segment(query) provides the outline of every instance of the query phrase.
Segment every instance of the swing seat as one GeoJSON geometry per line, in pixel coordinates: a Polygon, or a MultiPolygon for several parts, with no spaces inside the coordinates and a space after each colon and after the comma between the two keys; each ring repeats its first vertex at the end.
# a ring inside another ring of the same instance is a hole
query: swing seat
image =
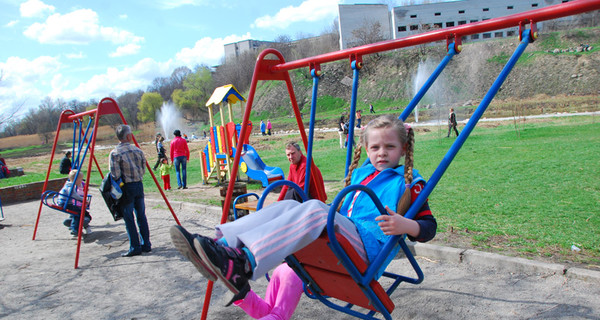
{"type": "MultiPolygon", "coordinates": [[[[331,252],[329,239],[326,231],[324,231],[319,238],[306,247],[297,252],[293,256],[296,261],[292,267],[298,274],[304,275],[308,289],[321,295],[331,297],[374,311],[378,311],[370,300],[363,292],[363,286],[355,281],[348,272],[337,257],[331,252]]],[[[345,237],[336,233],[335,236],[345,252],[361,274],[365,272],[367,268],[366,263],[360,257],[345,237]]],[[[386,292],[378,281],[372,279],[368,284],[368,290],[372,290],[375,295],[381,302],[389,314],[394,310],[395,306],[386,292]]]]}
{"type": "MultiPolygon", "coordinates": [[[[41,196],[43,204],[50,208],[70,214],[78,215],[81,213],[78,211],[74,211],[66,208],[65,206],[58,203],[59,196],[67,197],[68,201],[77,200],[72,197],[69,197],[61,194],[55,191],[47,190],[41,196]]],[[[91,200],[91,195],[87,195],[86,208],[88,210],[91,200]]]]}
{"type": "Polygon", "coordinates": [[[338,206],[348,193],[358,190],[365,192],[373,201],[375,206],[380,213],[386,214],[381,202],[370,188],[362,185],[351,185],[341,190],[330,206],[327,222],[327,227],[317,239],[307,246],[286,258],[286,262],[296,273],[304,283],[306,296],[320,301],[331,308],[362,319],[377,319],[374,314],[379,313],[386,319],[392,319],[391,314],[395,306],[389,297],[401,282],[416,284],[423,282],[424,276],[416,260],[404,240],[404,236],[393,236],[388,240],[374,260],[368,266],[345,237],[335,232],[334,221],[338,206]],[[416,277],[410,277],[383,271],[382,275],[392,281],[386,291],[376,278],[376,274],[390,255],[396,251],[398,245],[414,270],[416,277]],[[367,311],[353,310],[354,305],[369,310],[367,311]],[[342,306],[339,301],[347,303],[342,306]],[[330,298],[340,300],[335,301],[330,298]]]}

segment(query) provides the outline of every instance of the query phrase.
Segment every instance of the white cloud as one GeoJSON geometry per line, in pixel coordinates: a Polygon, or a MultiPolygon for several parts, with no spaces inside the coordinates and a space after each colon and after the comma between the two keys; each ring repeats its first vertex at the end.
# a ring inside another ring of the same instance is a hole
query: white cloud
{"type": "Polygon", "coordinates": [[[24,31],[24,35],[41,43],[46,44],[87,44],[94,41],[108,41],[117,44],[127,43],[129,42],[138,43],[143,41],[144,37],[135,36],[131,32],[111,27],[103,27],[99,25],[98,15],[95,11],[88,9],[81,9],[63,15],[59,14],[53,14],[43,23],[35,23],[30,26],[24,31]]]}
{"type": "Polygon", "coordinates": [[[252,38],[249,32],[242,36],[232,35],[223,38],[212,38],[206,37],[201,39],[196,42],[193,48],[184,48],[177,53],[175,63],[181,65],[185,65],[191,68],[199,64],[207,64],[210,66],[220,63],[222,58],[224,55],[224,45],[230,43],[236,42],[252,38]]]}
{"type": "Polygon", "coordinates": [[[56,57],[42,56],[33,60],[29,60],[17,57],[10,57],[4,62],[0,62],[0,69],[3,73],[2,83],[0,81],[0,110],[6,110],[12,107],[25,104],[25,108],[36,106],[44,96],[39,87],[49,84],[51,78],[62,66],[56,57]]]}
{"type": "Polygon", "coordinates": [[[296,7],[290,6],[281,9],[273,16],[267,15],[257,18],[251,26],[253,28],[275,28],[284,29],[293,23],[300,22],[312,22],[335,17],[338,11],[338,0],[306,0],[296,7]]]}
{"type": "Polygon", "coordinates": [[[86,55],[82,52],[81,51],[78,53],[73,53],[65,54],[65,57],[69,59],[82,59],[86,57],[86,55]]]}
{"type": "Polygon", "coordinates": [[[119,15],[119,18],[123,20],[127,19],[128,17],[128,15],[126,14],[123,14],[119,15]]]}
{"type": "Polygon", "coordinates": [[[172,9],[187,5],[196,6],[200,6],[205,5],[210,3],[210,1],[206,0],[158,0],[155,2],[159,5],[158,6],[164,9],[172,9]]]}
{"type": "Polygon", "coordinates": [[[32,18],[33,17],[43,17],[47,13],[52,13],[55,11],[55,7],[50,5],[46,5],[46,4],[39,0],[28,0],[20,5],[20,12],[22,17],[32,18]]]}
{"type": "Polygon", "coordinates": [[[9,22],[4,26],[8,27],[12,27],[16,25],[19,21],[20,20],[14,20],[9,22]]]}
{"type": "Polygon", "coordinates": [[[149,58],[138,61],[134,66],[120,70],[116,68],[108,68],[104,74],[96,75],[86,82],[82,83],[72,90],[65,90],[60,86],[53,89],[51,96],[56,97],[62,97],[66,99],[80,99],[78,100],[100,99],[105,97],[112,93],[119,95],[126,92],[141,89],[145,90],[155,77],[167,76],[171,74],[172,68],[169,61],[165,63],[161,63],[149,58]]]}
{"type": "Polygon", "coordinates": [[[133,55],[138,53],[141,47],[140,45],[134,44],[126,44],[128,45],[121,46],[117,48],[115,52],[112,53],[108,56],[113,57],[119,57],[124,56],[133,55]]]}

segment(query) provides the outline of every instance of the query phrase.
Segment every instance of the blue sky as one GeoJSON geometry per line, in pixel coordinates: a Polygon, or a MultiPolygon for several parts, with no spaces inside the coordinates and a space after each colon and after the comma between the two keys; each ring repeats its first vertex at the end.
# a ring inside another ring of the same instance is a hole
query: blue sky
{"type": "Polygon", "coordinates": [[[315,0],[235,0],[222,1],[202,0],[67,0],[61,1],[39,0],[0,0],[0,113],[22,105],[21,115],[27,109],[37,107],[45,97],[86,101],[146,88],[155,77],[169,76],[176,67],[185,66],[192,68],[198,64],[217,65],[224,55],[223,45],[245,39],[272,40],[281,35],[287,35],[295,39],[300,35],[319,35],[336,20],[338,3],[384,3],[394,5],[416,1],[367,1],[315,0]]]}

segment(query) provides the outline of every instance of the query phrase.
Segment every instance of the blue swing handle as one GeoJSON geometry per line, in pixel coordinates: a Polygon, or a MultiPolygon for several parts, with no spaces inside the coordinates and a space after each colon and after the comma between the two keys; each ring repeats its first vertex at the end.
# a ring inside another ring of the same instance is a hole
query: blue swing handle
{"type": "Polygon", "coordinates": [[[289,180],[279,180],[274,182],[267,186],[267,187],[264,191],[257,204],[257,211],[261,209],[262,209],[265,200],[267,195],[274,189],[280,186],[287,185],[285,186],[291,187],[300,195],[303,201],[304,202],[308,200],[310,200],[309,199],[305,192],[295,183],[289,180]]]}
{"type": "MultiPolygon", "coordinates": [[[[358,282],[359,278],[362,285],[367,285],[375,276],[393,249],[399,242],[404,235],[398,236],[392,236],[386,243],[377,256],[375,260],[370,263],[364,275],[359,272],[340,245],[335,236],[334,220],[337,213],[336,209],[338,208],[340,202],[342,202],[347,194],[359,190],[365,192],[372,200],[377,210],[383,215],[388,214],[376,194],[367,186],[354,184],[346,187],[339,192],[332,203],[329,211],[327,223],[327,231],[331,248],[334,253],[342,262],[351,276],[358,282]]],[[[418,269],[418,265],[413,265],[414,268],[418,269]]]]}

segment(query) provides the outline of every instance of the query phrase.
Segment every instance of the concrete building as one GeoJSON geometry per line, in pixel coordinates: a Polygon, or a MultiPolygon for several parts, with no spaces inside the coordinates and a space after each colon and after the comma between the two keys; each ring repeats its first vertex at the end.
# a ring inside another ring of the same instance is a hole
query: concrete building
{"type": "Polygon", "coordinates": [[[274,42],[267,41],[263,41],[248,39],[249,40],[244,40],[237,42],[224,45],[225,57],[226,60],[231,58],[240,56],[243,53],[249,51],[258,51],[262,47],[268,47],[274,42]]]}
{"type": "MultiPolygon", "coordinates": [[[[448,2],[442,2],[394,7],[389,14],[383,14],[383,10],[387,11],[387,5],[339,5],[340,49],[344,49],[355,46],[359,39],[354,38],[353,31],[364,27],[366,20],[372,24],[377,22],[381,25],[383,40],[396,39],[432,30],[476,22],[541,8],[548,6],[576,0],[459,0],[448,2]],[[391,28],[389,32],[384,26],[391,28]]],[[[515,27],[481,34],[474,34],[462,39],[464,41],[516,36],[519,27],[515,27]]],[[[544,22],[537,24],[539,30],[543,30],[544,22]]],[[[572,17],[560,19],[564,21],[569,21],[575,19],[572,17]]]]}

